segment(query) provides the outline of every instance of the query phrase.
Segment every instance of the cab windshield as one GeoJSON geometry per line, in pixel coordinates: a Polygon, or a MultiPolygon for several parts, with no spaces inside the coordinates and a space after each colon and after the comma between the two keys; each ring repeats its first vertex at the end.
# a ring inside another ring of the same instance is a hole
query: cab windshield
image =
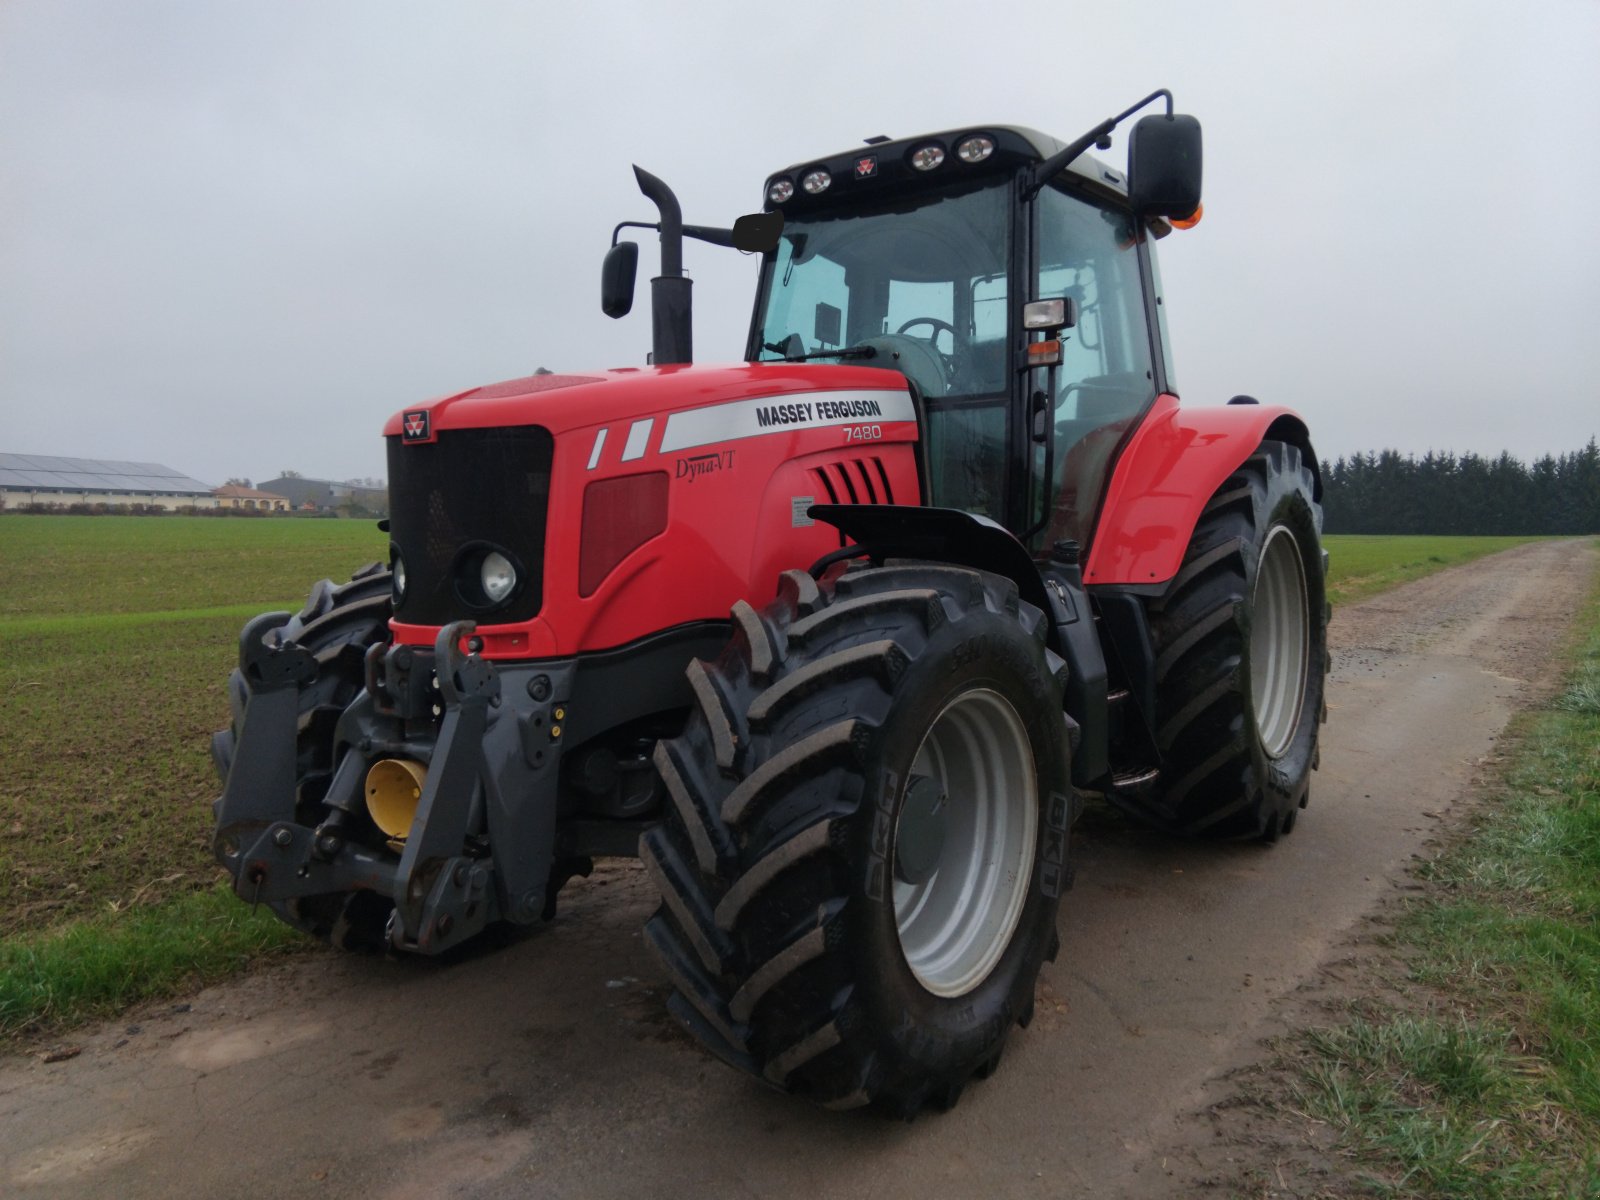
{"type": "Polygon", "coordinates": [[[768,277],[759,332],[758,359],[767,361],[845,351],[841,358],[859,358],[904,371],[929,399],[1001,393],[1005,390],[1009,191],[993,184],[933,193],[883,207],[798,215],[788,220],[768,277]]]}
{"type": "Polygon", "coordinates": [[[926,405],[928,484],[932,502],[1003,520],[1007,467],[1008,276],[1011,194],[1006,181],[993,181],[938,191],[877,206],[796,215],[786,221],[783,237],[764,275],[754,352],[760,362],[809,357],[820,361],[853,361],[900,371],[916,385],[926,405]]]}

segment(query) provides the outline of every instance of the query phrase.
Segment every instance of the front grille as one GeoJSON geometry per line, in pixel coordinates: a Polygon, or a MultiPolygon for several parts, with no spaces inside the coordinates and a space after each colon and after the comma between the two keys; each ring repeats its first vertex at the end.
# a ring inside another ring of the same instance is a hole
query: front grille
{"type": "Polygon", "coordinates": [[[406,560],[408,592],[394,615],[407,624],[439,625],[465,617],[489,625],[527,620],[539,612],[542,602],[542,572],[553,441],[547,430],[536,426],[442,431],[435,442],[404,445],[398,436],[388,438],[391,540],[406,560]],[[482,552],[487,546],[508,554],[518,570],[519,586],[505,606],[491,610],[473,605],[456,581],[462,557],[482,552]]]}

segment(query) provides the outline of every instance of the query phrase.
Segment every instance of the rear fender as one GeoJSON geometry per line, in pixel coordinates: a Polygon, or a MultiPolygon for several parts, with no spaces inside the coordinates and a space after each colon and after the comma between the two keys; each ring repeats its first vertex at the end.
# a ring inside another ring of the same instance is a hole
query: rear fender
{"type": "Polygon", "coordinates": [[[1084,571],[1086,584],[1097,585],[1162,586],[1176,575],[1202,510],[1223,482],[1268,438],[1296,445],[1315,478],[1315,498],[1321,499],[1320,471],[1305,422],[1289,408],[1243,403],[1222,407],[1180,408],[1175,397],[1161,396],[1134,435],[1112,475],[1084,571]]]}

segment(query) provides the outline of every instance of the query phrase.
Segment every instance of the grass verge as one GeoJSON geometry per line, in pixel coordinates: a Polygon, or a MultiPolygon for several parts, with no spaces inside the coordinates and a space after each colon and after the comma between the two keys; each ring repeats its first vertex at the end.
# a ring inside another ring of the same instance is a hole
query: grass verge
{"type": "Polygon", "coordinates": [[[1335,605],[1354,602],[1394,586],[1539,538],[1527,537],[1329,535],[1323,541],[1329,556],[1328,596],[1335,605]]]}
{"type": "Polygon", "coordinates": [[[109,1016],[143,1000],[166,996],[225,977],[264,955],[304,944],[306,940],[263,908],[252,910],[221,886],[180,896],[162,905],[87,918],[54,929],[0,940],[0,1038],[45,1033],[95,1017],[109,1016]]]}
{"type": "Polygon", "coordinates": [[[1394,934],[1409,966],[1415,1004],[1360,1006],[1342,1027],[1305,1033],[1297,1046],[1297,1106],[1334,1127],[1366,1171],[1359,1183],[1369,1194],[1438,1197],[1600,1196],[1600,761],[1600,596],[1597,592],[1585,610],[1586,635],[1564,692],[1548,709],[1521,718],[1512,754],[1497,787],[1460,841],[1423,869],[1428,892],[1404,910],[1394,934]]]}

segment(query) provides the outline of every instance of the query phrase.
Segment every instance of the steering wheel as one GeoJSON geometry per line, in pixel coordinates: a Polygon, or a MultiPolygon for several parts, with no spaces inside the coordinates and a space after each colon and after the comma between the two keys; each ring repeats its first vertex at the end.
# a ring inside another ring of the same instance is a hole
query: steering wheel
{"type": "Polygon", "coordinates": [[[949,354],[953,356],[957,342],[957,332],[953,325],[941,319],[932,317],[918,317],[905,322],[896,332],[900,335],[906,335],[908,330],[916,326],[925,324],[933,327],[933,335],[926,340],[937,349],[937,338],[941,332],[948,332],[951,336],[951,349],[949,354]]]}
{"type": "Polygon", "coordinates": [[[861,345],[875,350],[885,361],[871,364],[899,371],[915,382],[920,391],[926,396],[941,397],[950,393],[950,369],[945,357],[927,340],[895,334],[883,334],[864,339],[861,345]]]}

